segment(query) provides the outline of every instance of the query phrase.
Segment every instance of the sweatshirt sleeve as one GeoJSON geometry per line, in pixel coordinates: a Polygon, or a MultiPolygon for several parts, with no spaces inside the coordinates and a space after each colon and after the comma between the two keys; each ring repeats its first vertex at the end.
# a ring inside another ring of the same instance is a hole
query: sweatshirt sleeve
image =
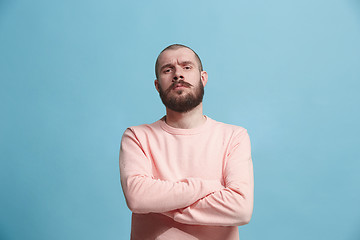
{"type": "Polygon", "coordinates": [[[224,174],[225,188],[219,191],[217,191],[201,199],[188,207],[164,213],[163,214],[168,216],[181,223],[195,225],[233,226],[238,226],[246,224],[250,221],[253,209],[253,190],[254,186],[253,179],[253,166],[251,156],[251,151],[250,140],[246,130],[243,130],[231,145],[231,149],[227,155],[224,174]]]}
{"type": "Polygon", "coordinates": [[[124,133],[122,138],[119,157],[120,175],[121,184],[128,207],[134,213],[148,213],[152,212],[157,213],[170,211],[188,206],[200,199],[214,192],[224,188],[218,180],[203,180],[199,178],[187,178],[177,182],[161,180],[153,177],[151,171],[151,161],[147,158],[139,141],[132,129],[128,128],[124,133]]]}

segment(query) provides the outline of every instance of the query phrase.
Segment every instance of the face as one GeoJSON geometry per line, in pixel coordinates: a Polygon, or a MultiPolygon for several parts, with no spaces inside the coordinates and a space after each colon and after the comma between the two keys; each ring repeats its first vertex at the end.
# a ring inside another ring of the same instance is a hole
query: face
{"type": "Polygon", "coordinates": [[[164,51],[159,57],[158,62],[158,78],[155,82],[155,85],[165,106],[170,109],[177,112],[187,112],[198,106],[202,101],[204,93],[204,87],[207,82],[207,73],[204,71],[200,71],[199,66],[194,53],[189,48],[179,48],[164,51]]]}

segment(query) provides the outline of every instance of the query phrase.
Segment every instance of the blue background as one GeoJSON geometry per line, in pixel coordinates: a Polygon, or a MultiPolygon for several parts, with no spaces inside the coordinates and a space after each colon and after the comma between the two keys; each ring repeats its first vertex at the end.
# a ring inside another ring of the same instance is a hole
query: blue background
{"type": "Polygon", "coordinates": [[[205,89],[204,112],[213,119],[246,127],[251,137],[255,177],[255,208],[250,224],[240,227],[240,238],[244,240],[273,239],[327,239],[360,240],[359,108],[360,54],[360,0],[247,1],[143,1],[87,0],[43,1],[0,0],[0,104],[1,110],[0,141],[0,240],[28,239],[33,240],[112,239],[129,239],[131,214],[126,206],[119,182],[118,154],[121,137],[126,127],[156,121],[166,113],[153,84],[155,60],[159,52],[169,44],[178,43],[188,45],[198,52],[209,75],[209,82],[205,89]]]}

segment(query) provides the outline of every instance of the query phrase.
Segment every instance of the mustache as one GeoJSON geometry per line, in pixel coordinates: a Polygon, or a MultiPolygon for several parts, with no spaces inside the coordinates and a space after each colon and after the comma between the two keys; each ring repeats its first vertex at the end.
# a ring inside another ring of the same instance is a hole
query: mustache
{"type": "Polygon", "coordinates": [[[170,92],[172,90],[170,89],[176,88],[174,87],[178,84],[182,84],[180,85],[187,87],[192,87],[193,85],[189,83],[184,81],[185,80],[178,80],[180,81],[175,81],[170,85],[166,91],[166,92],[170,92]]]}

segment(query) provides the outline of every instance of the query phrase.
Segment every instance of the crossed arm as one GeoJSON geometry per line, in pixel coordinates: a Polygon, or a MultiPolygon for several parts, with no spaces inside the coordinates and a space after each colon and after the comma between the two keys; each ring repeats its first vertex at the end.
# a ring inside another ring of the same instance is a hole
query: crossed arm
{"type": "Polygon", "coordinates": [[[177,182],[167,181],[153,178],[151,171],[151,164],[142,149],[142,147],[132,130],[127,129],[123,136],[120,151],[120,169],[121,183],[127,204],[130,210],[135,213],[150,213],[148,212],[161,213],[166,212],[187,207],[196,201],[210,194],[223,188],[219,180],[205,180],[198,178],[187,178],[177,182]]]}
{"type": "Polygon", "coordinates": [[[142,150],[141,146],[134,133],[128,128],[123,136],[120,152],[120,168],[121,182],[128,207],[135,213],[161,213],[181,223],[196,225],[233,226],[243,225],[249,222],[252,214],[253,204],[253,169],[251,157],[250,142],[246,129],[237,135],[227,156],[224,171],[224,178],[225,186],[222,186],[220,182],[216,180],[206,180],[194,178],[188,178],[178,182],[166,181],[153,178],[150,170],[152,165],[142,150]]]}

